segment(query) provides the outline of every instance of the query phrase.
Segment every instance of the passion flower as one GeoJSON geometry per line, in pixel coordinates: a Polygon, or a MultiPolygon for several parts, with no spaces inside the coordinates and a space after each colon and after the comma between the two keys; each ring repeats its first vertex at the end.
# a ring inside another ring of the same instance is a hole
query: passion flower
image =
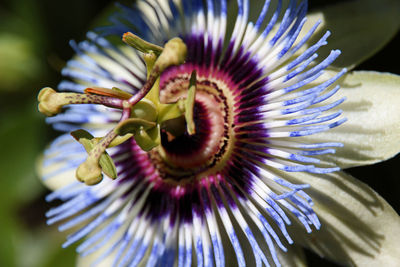
{"type": "Polygon", "coordinates": [[[340,87],[334,84],[347,70],[342,70],[330,78],[320,81],[326,69],[341,53],[337,49],[317,63],[317,50],[327,43],[329,32],[310,46],[309,41],[318,26],[318,21],[302,38],[298,38],[306,19],[307,1],[297,5],[293,0],[283,12],[281,0],[268,17],[270,1],[266,0],[256,22],[248,21],[249,1],[237,1],[238,13],[228,12],[226,1],[138,1],[131,7],[120,6],[122,10],[113,17],[113,25],[87,34],[88,40],[78,44],[71,43],[78,55],[63,69],[63,75],[72,79],[59,83],[60,94],[48,87],[39,93],[39,110],[50,117],[47,121],[58,130],[70,132],[57,138],[47,150],[43,163],[45,180],[61,180],[66,184],[47,197],[48,201],[59,199],[65,202],[47,212],[49,225],[63,220],[59,230],[80,228],[69,236],[64,247],[84,239],[76,250],[82,255],[97,254],[94,263],[102,263],[109,260],[116,266],[174,266],[226,266],[281,265],[278,257],[293,241],[286,227],[293,222],[300,222],[307,233],[320,228],[321,224],[312,207],[314,203],[307,193],[308,183],[293,183],[287,178],[301,172],[320,175],[338,171],[339,168],[320,161],[319,156],[332,153],[343,144],[336,142],[303,142],[301,138],[330,130],[346,121],[338,107],[345,98],[334,98],[340,87]],[[107,38],[112,35],[123,36],[124,43],[113,43],[107,38]],[[227,23],[235,15],[233,30],[228,30],[227,23]],[[79,180],[72,181],[67,177],[75,177],[79,180]]]}

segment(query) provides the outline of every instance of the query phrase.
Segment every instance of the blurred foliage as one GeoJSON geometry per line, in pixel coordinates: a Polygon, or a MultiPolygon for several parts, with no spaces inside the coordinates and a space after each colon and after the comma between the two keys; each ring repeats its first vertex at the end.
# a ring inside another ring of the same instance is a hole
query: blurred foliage
{"type": "Polygon", "coordinates": [[[0,58],[2,59],[0,62],[0,80],[2,81],[0,85],[0,90],[16,90],[20,89],[30,81],[36,78],[40,72],[41,64],[38,58],[34,53],[32,49],[31,41],[28,39],[16,34],[2,33],[0,36],[0,58]]]}
{"type": "Polygon", "coordinates": [[[74,247],[62,250],[61,245],[65,238],[65,234],[59,234],[56,226],[46,226],[44,214],[50,206],[44,200],[47,191],[40,182],[35,172],[36,160],[47,143],[56,134],[44,123],[44,118],[37,110],[36,96],[39,89],[46,85],[55,86],[61,78],[59,71],[65,63],[74,53],[68,44],[70,38],[82,39],[96,16],[110,2],[106,1],[81,1],[75,0],[67,1],[3,0],[0,6],[0,148],[2,153],[0,159],[0,266],[40,267],[51,266],[73,266],[76,258],[74,247]]]}
{"type": "MultiPolygon", "coordinates": [[[[109,13],[113,8],[107,0],[72,0],[66,1],[40,0],[3,0],[0,4],[0,168],[0,266],[14,267],[74,266],[76,256],[73,248],[61,249],[61,245],[65,238],[65,233],[59,234],[55,226],[46,226],[44,214],[50,205],[43,200],[48,191],[41,184],[35,172],[36,159],[49,141],[57,134],[46,125],[43,116],[37,112],[36,96],[39,89],[45,86],[55,87],[61,78],[60,71],[66,61],[74,54],[68,43],[69,39],[82,40],[87,30],[95,25],[104,24],[105,13],[109,13]]],[[[397,169],[399,162],[398,157],[390,161],[365,168],[359,168],[350,171],[357,177],[368,183],[381,194],[398,210],[400,206],[396,194],[391,188],[398,188],[397,169]],[[385,183],[376,177],[385,179],[385,183]]],[[[358,69],[388,71],[399,74],[400,67],[394,59],[399,58],[400,39],[398,35],[385,49],[361,65],[358,69]]],[[[310,5],[312,9],[322,5],[327,1],[310,0],[310,5]]],[[[311,257],[311,263],[316,266],[327,265],[316,258],[311,257]]]]}
{"type": "Polygon", "coordinates": [[[1,81],[0,86],[0,91],[5,91],[19,90],[33,81],[40,75],[43,64],[39,57],[38,48],[44,41],[42,28],[39,21],[36,19],[39,15],[36,6],[32,3],[27,1],[22,5],[17,5],[17,1],[13,1],[10,10],[3,8],[0,9],[0,78],[1,81]]]}

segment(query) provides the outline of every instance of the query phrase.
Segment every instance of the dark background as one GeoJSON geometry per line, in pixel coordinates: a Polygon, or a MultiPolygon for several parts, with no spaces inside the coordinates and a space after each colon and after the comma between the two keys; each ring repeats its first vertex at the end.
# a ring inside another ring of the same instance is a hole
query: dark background
{"type": "MultiPolygon", "coordinates": [[[[74,247],[63,249],[59,248],[65,237],[63,233],[59,234],[54,226],[46,227],[44,215],[49,206],[43,199],[48,192],[41,184],[35,172],[36,159],[49,141],[57,134],[44,121],[44,117],[37,112],[36,97],[39,89],[48,86],[55,87],[61,78],[60,71],[66,61],[74,55],[68,44],[69,39],[82,40],[87,30],[100,23],[104,16],[100,16],[110,8],[110,1],[100,0],[72,0],[66,1],[40,0],[1,0],[0,5],[0,213],[0,266],[74,266],[75,258],[74,247]]],[[[350,173],[368,184],[381,195],[399,212],[400,208],[399,197],[400,185],[397,173],[400,160],[399,156],[388,161],[370,166],[350,169],[350,173]]],[[[399,33],[387,46],[374,56],[356,68],[360,70],[371,70],[400,74],[399,54],[400,36],[399,33]]],[[[321,259],[317,256],[307,253],[309,266],[336,266],[321,259]]],[[[310,0],[309,5],[311,11],[326,4],[332,4],[341,1],[326,1],[310,0]]]]}

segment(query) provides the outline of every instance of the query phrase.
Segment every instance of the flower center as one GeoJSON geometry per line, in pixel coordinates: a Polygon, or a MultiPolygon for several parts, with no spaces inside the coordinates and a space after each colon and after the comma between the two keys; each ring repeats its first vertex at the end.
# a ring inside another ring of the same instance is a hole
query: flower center
{"type": "MultiPolygon", "coordinates": [[[[161,131],[161,146],[150,152],[151,157],[153,161],[158,167],[160,175],[166,179],[172,179],[176,181],[196,176],[201,177],[209,173],[215,173],[224,166],[225,159],[230,152],[233,141],[233,135],[232,124],[233,120],[232,89],[228,87],[227,82],[221,76],[206,74],[199,71],[193,117],[195,125],[195,134],[190,136],[187,132],[177,137],[171,136],[167,131],[161,131]]],[[[160,100],[164,103],[176,102],[180,98],[186,97],[190,74],[195,68],[189,64],[183,65],[171,68],[161,75],[160,90],[160,100]]],[[[177,120],[177,124],[182,123],[177,120]]]]}

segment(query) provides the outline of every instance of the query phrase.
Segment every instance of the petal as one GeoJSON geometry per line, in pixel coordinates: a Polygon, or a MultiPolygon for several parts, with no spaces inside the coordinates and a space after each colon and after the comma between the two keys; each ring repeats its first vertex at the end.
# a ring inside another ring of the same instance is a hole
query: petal
{"type": "Polygon", "coordinates": [[[342,168],[346,168],[363,165],[371,164],[391,158],[400,151],[400,76],[387,73],[357,71],[345,76],[341,81],[341,85],[342,89],[337,93],[338,97],[345,97],[348,99],[339,107],[344,110],[344,115],[349,120],[341,126],[305,139],[309,142],[339,142],[345,146],[337,149],[336,154],[332,155],[326,155],[323,157],[326,161],[331,162],[342,168]]]}
{"type": "Polygon", "coordinates": [[[341,68],[344,67],[352,68],[369,58],[390,41],[400,28],[400,22],[399,18],[400,10],[400,1],[396,0],[385,0],[381,1],[369,0],[359,0],[355,1],[343,1],[337,4],[330,5],[307,16],[308,21],[302,33],[306,33],[307,28],[311,28],[317,20],[322,20],[322,24],[318,29],[319,34],[314,35],[315,38],[329,30],[332,34],[328,41],[329,45],[323,48],[318,51],[322,58],[329,53],[332,48],[340,49],[343,53],[332,66],[341,68]]]}
{"type": "Polygon", "coordinates": [[[281,251],[283,250],[277,250],[277,253],[279,261],[281,265],[281,266],[290,267],[307,267],[305,255],[303,249],[299,246],[294,245],[290,245],[286,247],[288,251],[286,252],[281,251]]]}
{"type": "Polygon", "coordinates": [[[56,139],[46,150],[43,155],[39,159],[37,165],[37,171],[46,187],[53,191],[66,186],[77,181],[75,177],[75,171],[79,164],[84,161],[86,154],[85,150],[68,134],[64,134],[56,139]]]}
{"type": "Polygon", "coordinates": [[[313,175],[302,173],[288,179],[294,182],[308,183],[312,186],[306,191],[315,201],[314,209],[322,223],[321,229],[310,234],[306,234],[297,224],[292,228],[294,240],[311,249],[319,255],[344,265],[365,266],[400,266],[400,224],[400,217],[385,200],[365,184],[342,172],[323,175],[313,175]]]}
{"type": "MultiPolygon", "coordinates": [[[[101,255],[103,251],[100,251],[85,257],[79,256],[77,257],[77,261],[76,266],[79,267],[84,267],[91,266],[90,264],[94,262],[97,259],[95,258],[101,255]]],[[[106,257],[102,262],[101,262],[96,266],[98,267],[105,267],[112,266],[115,255],[114,255],[106,257]]]]}
{"type": "MultiPolygon", "coordinates": [[[[103,246],[100,248],[95,252],[89,255],[85,256],[78,255],[77,257],[76,266],[78,267],[82,267],[93,266],[93,264],[102,254],[106,252],[107,248],[107,246],[103,246]]],[[[113,263],[117,252],[116,250],[108,256],[103,258],[96,266],[99,267],[106,267],[113,266],[113,263]]],[[[112,243],[112,241],[109,242],[112,243]]]]}
{"type": "MultiPolygon", "coordinates": [[[[279,249],[276,250],[277,256],[281,265],[287,267],[307,267],[306,258],[303,250],[300,246],[292,245],[287,245],[287,251],[285,252],[279,249]]],[[[91,263],[95,262],[100,257],[107,251],[107,246],[103,246],[95,252],[89,255],[85,256],[78,256],[76,266],[81,267],[90,266],[91,263]]],[[[116,255],[116,251],[107,256],[95,266],[101,267],[112,266],[114,260],[116,255]]],[[[253,253],[250,251],[244,251],[247,256],[253,253]]],[[[140,266],[145,266],[146,261],[143,261],[140,266]]],[[[232,266],[236,264],[234,263],[230,264],[229,262],[226,266],[232,266]]],[[[118,236],[123,233],[121,231],[114,236],[118,236]]],[[[111,245],[115,241],[115,237],[114,240],[110,240],[111,245]]],[[[228,260],[234,258],[228,256],[228,260]]],[[[272,262],[274,260],[268,259],[272,262]]]]}

